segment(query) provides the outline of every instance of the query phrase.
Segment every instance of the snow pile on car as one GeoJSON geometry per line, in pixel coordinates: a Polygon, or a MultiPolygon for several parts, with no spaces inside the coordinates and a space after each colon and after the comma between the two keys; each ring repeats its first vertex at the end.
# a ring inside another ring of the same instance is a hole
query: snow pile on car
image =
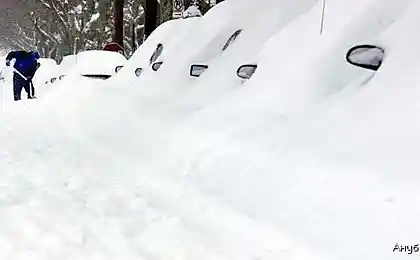
{"type": "Polygon", "coordinates": [[[126,58],[121,54],[117,52],[106,51],[94,50],[85,51],[78,53],[76,58],[77,64],[77,73],[80,73],[82,75],[114,75],[116,66],[121,66],[125,64],[126,58]]]}

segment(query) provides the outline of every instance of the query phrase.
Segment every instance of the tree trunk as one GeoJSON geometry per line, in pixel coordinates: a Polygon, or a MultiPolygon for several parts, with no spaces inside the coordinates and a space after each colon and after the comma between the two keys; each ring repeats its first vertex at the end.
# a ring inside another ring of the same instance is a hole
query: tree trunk
{"type": "Polygon", "coordinates": [[[146,0],[145,10],[145,14],[146,18],[145,21],[145,36],[146,38],[156,29],[157,25],[158,5],[158,1],[156,0],[146,0]]]}
{"type": "Polygon", "coordinates": [[[115,25],[114,33],[113,42],[115,42],[122,46],[123,46],[123,26],[124,6],[124,0],[114,0],[114,27],[115,25]]]}
{"type": "Polygon", "coordinates": [[[134,53],[135,52],[137,47],[136,38],[136,26],[133,22],[132,27],[132,36],[131,41],[132,49],[132,53],[134,53]]]}
{"type": "Polygon", "coordinates": [[[137,37],[138,46],[142,45],[144,40],[144,27],[140,27],[142,28],[138,28],[136,31],[137,37]]]}

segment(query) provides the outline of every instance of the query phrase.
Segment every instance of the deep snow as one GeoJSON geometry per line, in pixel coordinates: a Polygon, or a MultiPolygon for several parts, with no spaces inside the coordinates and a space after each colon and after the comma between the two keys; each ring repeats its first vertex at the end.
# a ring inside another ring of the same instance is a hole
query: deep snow
{"type": "MultiPolygon", "coordinates": [[[[420,5],[413,0],[392,1],[377,0],[327,1],[324,35],[319,36],[320,0],[226,0],[202,17],[169,22],[159,27],[116,75],[102,83],[81,79],[46,90],[38,100],[13,103],[3,94],[2,99],[0,142],[1,195],[0,255],[2,259],[197,259],[407,259],[409,252],[393,252],[395,244],[414,245],[420,242],[420,209],[417,205],[420,137],[418,73],[420,5]],[[377,73],[347,65],[344,57],[350,47],[362,43],[377,44],[386,50],[385,62],[377,73]],[[258,69],[251,79],[244,82],[234,75],[238,65],[257,61],[258,69]],[[151,71],[148,62],[158,42],[165,46],[158,60],[165,62],[158,72],[151,71]],[[196,63],[209,63],[209,69],[199,78],[188,77],[189,65],[196,63]],[[221,48],[232,33],[240,27],[244,31],[224,53],[221,48]],[[138,79],[133,74],[137,66],[146,69],[138,79]]],[[[12,87],[9,82],[0,86],[3,90],[12,87]]]]}

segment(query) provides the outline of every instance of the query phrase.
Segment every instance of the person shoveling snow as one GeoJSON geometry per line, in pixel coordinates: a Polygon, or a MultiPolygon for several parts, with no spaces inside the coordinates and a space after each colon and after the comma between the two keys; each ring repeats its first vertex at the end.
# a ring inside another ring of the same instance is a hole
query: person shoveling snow
{"type": "Polygon", "coordinates": [[[14,100],[16,101],[21,100],[21,92],[23,87],[28,95],[28,99],[32,99],[36,98],[34,94],[35,90],[32,81],[32,79],[40,65],[41,64],[37,62],[40,57],[39,52],[29,51],[31,52],[23,51],[12,51],[7,55],[6,60],[6,66],[10,66],[11,60],[15,59],[14,67],[13,80],[14,100]]]}

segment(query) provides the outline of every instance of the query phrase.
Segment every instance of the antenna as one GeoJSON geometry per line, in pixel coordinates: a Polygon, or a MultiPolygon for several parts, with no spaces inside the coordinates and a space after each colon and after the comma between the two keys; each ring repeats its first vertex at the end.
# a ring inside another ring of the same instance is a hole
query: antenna
{"type": "Polygon", "coordinates": [[[321,18],[320,31],[320,35],[322,35],[324,27],[324,20],[325,14],[326,0],[322,0],[322,14],[321,18]]]}

